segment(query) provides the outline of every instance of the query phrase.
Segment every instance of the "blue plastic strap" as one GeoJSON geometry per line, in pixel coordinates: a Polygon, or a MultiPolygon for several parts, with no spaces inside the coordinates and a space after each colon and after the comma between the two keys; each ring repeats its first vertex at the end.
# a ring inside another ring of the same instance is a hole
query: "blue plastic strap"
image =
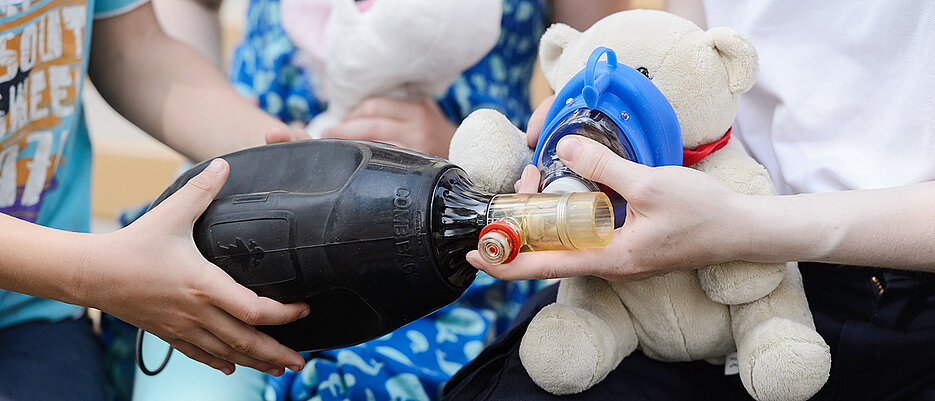
{"type": "Polygon", "coordinates": [[[584,71],[584,87],[582,91],[583,97],[588,108],[592,109],[596,108],[599,93],[596,82],[596,76],[597,64],[601,57],[606,54],[607,60],[608,74],[613,74],[617,66],[616,54],[611,49],[604,47],[598,47],[590,55],[584,71]]]}

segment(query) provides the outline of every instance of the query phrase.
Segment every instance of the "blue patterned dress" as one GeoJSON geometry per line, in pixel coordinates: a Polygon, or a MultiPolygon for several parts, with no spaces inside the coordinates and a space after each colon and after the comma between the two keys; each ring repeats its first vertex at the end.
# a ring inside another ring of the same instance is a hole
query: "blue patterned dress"
{"type": "MultiPolygon", "coordinates": [[[[270,377],[264,396],[269,401],[294,400],[440,400],[443,386],[458,369],[476,356],[488,341],[505,330],[523,302],[539,285],[533,282],[502,282],[481,272],[474,283],[457,302],[386,336],[357,346],[307,355],[309,362],[302,372],[290,373],[278,378],[270,377]]],[[[457,79],[445,94],[438,98],[438,104],[452,122],[458,123],[473,111],[482,108],[496,109],[510,118],[515,125],[524,128],[530,115],[529,84],[535,62],[539,39],[547,22],[546,0],[505,0],[503,4],[502,32],[498,43],[487,56],[457,79]]],[[[230,78],[240,93],[257,100],[260,107],[286,122],[309,121],[323,110],[325,105],[317,100],[309,83],[311,79],[292,63],[296,50],[281,28],[278,0],[253,0],[249,6],[244,41],[235,50],[230,78]]]]}

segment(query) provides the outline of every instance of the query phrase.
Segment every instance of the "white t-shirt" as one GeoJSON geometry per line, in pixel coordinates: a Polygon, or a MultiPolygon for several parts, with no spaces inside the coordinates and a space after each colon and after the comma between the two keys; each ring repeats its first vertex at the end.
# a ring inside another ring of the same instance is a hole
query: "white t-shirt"
{"type": "Polygon", "coordinates": [[[780,193],[789,194],[890,187],[935,180],[935,0],[903,0],[856,2],[845,0],[764,0],[750,1],[728,0],[705,0],[708,27],[729,26],[749,37],[760,55],[760,75],[754,88],[743,96],[734,131],[756,159],[767,167],[780,193]]]}

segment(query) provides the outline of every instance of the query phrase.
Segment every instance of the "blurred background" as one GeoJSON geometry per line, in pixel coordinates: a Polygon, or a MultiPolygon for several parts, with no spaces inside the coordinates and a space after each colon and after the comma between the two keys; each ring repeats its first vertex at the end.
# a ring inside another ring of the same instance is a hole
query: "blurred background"
{"type": "MultiPolygon", "coordinates": [[[[122,209],[140,205],[153,199],[167,186],[184,161],[183,157],[150,137],[121,117],[107,105],[90,82],[86,81],[84,95],[85,110],[94,151],[94,170],[92,184],[92,232],[107,232],[118,228],[116,216],[122,209]]],[[[159,18],[169,35],[209,35],[212,42],[217,44],[218,49],[199,49],[206,54],[216,54],[208,57],[226,73],[230,62],[231,49],[240,41],[248,0],[224,0],[213,9],[206,9],[190,0],[155,0],[157,15],[165,15],[166,10],[171,10],[173,15],[196,15],[200,13],[216,13],[220,30],[187,21],[183,18],[159,18]]],[[[537,104],[552,92],[537,69],[537,73],[531,84],[533,105],[537,104]]],[[[664,0],[621,0],[620,7],[662,9],[664,0]]]]}

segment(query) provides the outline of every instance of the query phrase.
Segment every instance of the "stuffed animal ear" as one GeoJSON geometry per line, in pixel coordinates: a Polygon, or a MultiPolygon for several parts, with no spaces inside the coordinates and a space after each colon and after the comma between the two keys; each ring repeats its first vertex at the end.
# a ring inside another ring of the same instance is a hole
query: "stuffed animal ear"
{"type": "Polygon", "coordinates": [[[715,48],[724,63],[727,70],[729,90],[733,96],[747,92],[754,84],[758,71],[758,57],[755,49],[748,39],[735,30],[725,27],[710,28],[706,33],[706,38],[711,46],[715,48]]]}
{"type": "Polygon", "coordinates": [[[560,23],[556,23],[549,27],[540,39],[539,54],[541,66],[543,73],[552,85],[554,81],[552,76],[555,68],[566,47],[580,36],[581,32],[567,25],[560,23]]]}
{"type": "Polygon", "coordinates": [[[282,0],[280,3],[281,25],[288,36],[303,53],[303,56],[308,56],[310,66],[318,72],[323,70],[319,68],[327,60],[326,30],[327,22],[332,12],[333,0],[282,0]]]}

